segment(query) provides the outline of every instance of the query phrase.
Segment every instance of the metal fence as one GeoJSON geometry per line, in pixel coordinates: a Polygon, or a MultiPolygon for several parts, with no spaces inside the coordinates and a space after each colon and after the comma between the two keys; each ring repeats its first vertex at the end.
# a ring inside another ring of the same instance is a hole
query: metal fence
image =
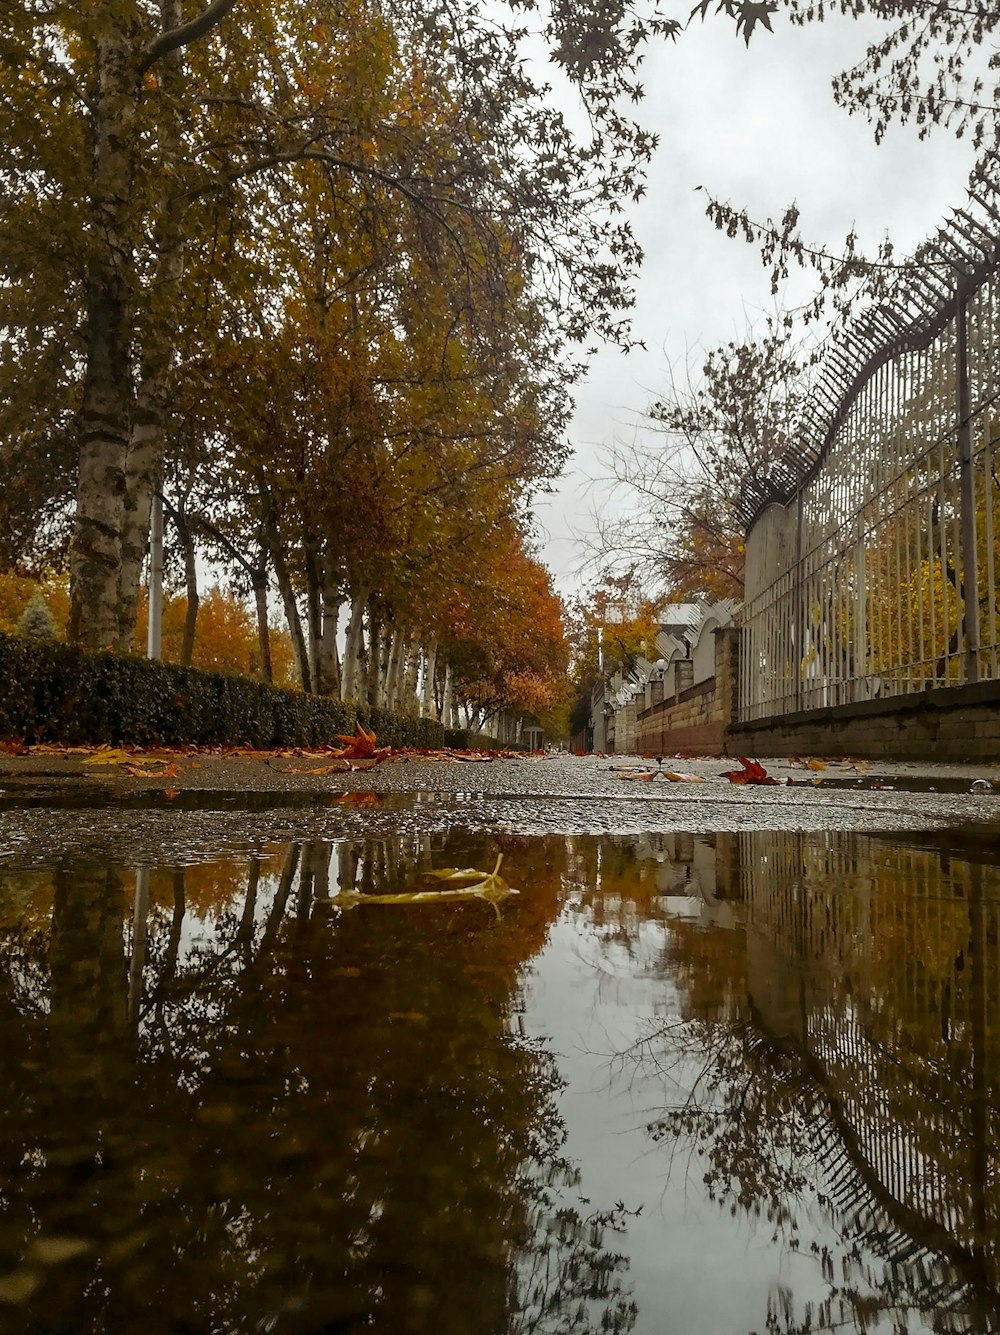
{"type": "Polygon", "coordinates": [[[755,1003],[762,1031],[794,1036],[794,1047],[807,1056],[802,1068],[819,1094],[812,1118],[832,1198],[877,1250],[932,1290],[937,1331],[996,1331],[1000,1256],[988,1242],[999,1221],[996,1194],[1000,1035],[1000,872],[992,865],[942,855],[939,850],[876,842],[859,835],[836,836],[771,833],[738,836],[738,884],[732,897],[744,900],[755,1003]],[[960,1290],[980,1294],[993,1320],[974,1324],[960,1290]],[[763,952],[752,947],[755,935],[768,944],[763,952]]]}
{"type": "Polygon", "coordinates": [[[1000,434],[1000,161],[994,158],[977,178],[969,201],[907,265],[889,297],[874,305],[837,339],[816,384],[796,451],[747,491],[744,513],[748,525],[739,718],[747,720],[1000,676],[997,592],[1000,491],[995,459],[1000,434]]]}

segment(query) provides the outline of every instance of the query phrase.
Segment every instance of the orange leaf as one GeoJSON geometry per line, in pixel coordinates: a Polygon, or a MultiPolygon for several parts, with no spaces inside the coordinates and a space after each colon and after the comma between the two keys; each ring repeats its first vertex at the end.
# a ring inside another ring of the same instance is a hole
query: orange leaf
{"type": "Polygon", "coordinates": [[[350,759],[368,759],[376,754],[376,735],[374,731],[368,732],[359,722],[355,735],[351,736],[337,734],[334,739],[344,743],[344,747],[332,753],[341,758],[350,759]]]}
{"type": "Polygon", "coordinates": [[[738,758],[743,769],[735,771],[724,772],[721,777],[728,779],[731,783],[766,786],[777,785],[779,781],[769,776],[763,766],[756,761],[751,761],[742,756],[738,758]]]}

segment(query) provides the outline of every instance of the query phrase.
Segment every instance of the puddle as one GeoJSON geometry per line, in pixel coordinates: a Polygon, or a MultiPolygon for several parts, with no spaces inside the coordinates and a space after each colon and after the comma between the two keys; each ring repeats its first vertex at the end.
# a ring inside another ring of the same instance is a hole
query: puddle
{"type": "Polygon", "coordinates": [[[642,1335],[799,1335],[815,1331],[1000,1333],[998,1118],[1000,1111],[1000,873],[983,846],[847,832],[530,836],[451,827],[446,831],[267,844],[250,857],[138,869],[94,860],[0,873],[0,1331],[32,1335],[161,1332],[432,1332],[436,1335],[632,1332],[642,1335]],[[518,897],[337,906],[337,897],[448,888],[423,873],[450,867],[492,870],[502,853],[501,873],[518,897]]]}

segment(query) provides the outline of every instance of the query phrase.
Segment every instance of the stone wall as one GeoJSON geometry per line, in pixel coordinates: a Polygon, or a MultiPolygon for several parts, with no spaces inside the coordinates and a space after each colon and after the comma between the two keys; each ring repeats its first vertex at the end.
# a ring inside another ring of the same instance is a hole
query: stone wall
{"type": "Polygon", "coordinates": [[[726,754],[767,757],[798,755],[962,762],[988,762],[1000,760],[1000,681],[993,680],[808,711],[731,725],[725,741],[726,754]]]}
{"type": "Polygon", "coordinates": [[[739,632],[734,626],[715,630],[715,676],[692,686],[692,660],[682,660],[674,664],[674,681],[665,683],[663,698],[638,714],[636,721],[634,751],[640,754],[667,755],[682,751],[721,755],[725,753],[726,736],[734,715],[737,676],[739,632]]]}

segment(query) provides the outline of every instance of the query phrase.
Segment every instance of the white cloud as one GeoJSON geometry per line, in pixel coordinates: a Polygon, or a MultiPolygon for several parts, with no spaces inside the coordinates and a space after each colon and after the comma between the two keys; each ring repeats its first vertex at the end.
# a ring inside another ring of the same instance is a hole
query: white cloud
{"type": "MultiPolygon", "coordinates": [[[[598,450],[616,435],[632,435],[650,398],[667,385],[667,363],[683,364],[691,349],[707,348],[743,334],[749,321],[774,308],[768,278],[753,249],[716,231],[704,215],[705,195],[694,191],[697,185],[746,209],[752,217],[777,216],[794,198],[801,208],[801,229],[807,238],[836,248],[853,225],[868,250],[889,234],[901,255],[914,248],[955,205],[961,204],[973,158],[972,146],[941,131],[922,143],[914,130],[895,130],[877,147],[868,124],[835,106],[829,85],[833,74],[864,56],[865,33],[878,31],[874,23],[837,19],[803,29],[792,27],[779,14],[774,34],[757,31],[748,50],[720,17],[692,27],[675,43],[650,48],[644,71],[647,97],[639,115],[662,136],[644,200],[632,209],[633,224],[646,253],[634,317],[636,333],[649,347],[625,357],[615,349],[600,351],[577,395],[577,411],[570,431],[575,456],[555,493],[537,506],[541,526],[550,536],[542,552],[564,592],[578,585],[574,573],[584,554],[571,535],[585,526],[594,495],[585,483],[600,470],[598,450]]],[[[813,287],[807,275],[793,276],[788,301],[804,300],[813,287]]]]}

